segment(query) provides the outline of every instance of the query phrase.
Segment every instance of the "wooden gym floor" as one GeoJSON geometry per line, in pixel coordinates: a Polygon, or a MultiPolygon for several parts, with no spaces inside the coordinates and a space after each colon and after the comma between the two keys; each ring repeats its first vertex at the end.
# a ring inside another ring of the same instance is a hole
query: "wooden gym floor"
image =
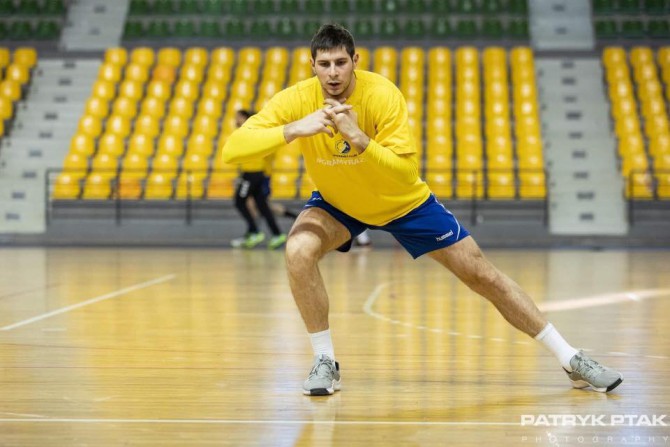
{"type": "Polygon", "coordinates": [[[331,327],[343,377],[343,390],[330,398],[303,397],[300,386],[311,366],[311,349],[286,281],[281,252],[179,249],[0,249],[0,446],[209,446],[405,446],[670,445],[670,416],[654,427],[639,426],[670,411],[670,251],[486,251],[490,259],[519,282],[535,299],[570,342],[624,373],[625,382],[609,395],[573,389],[551,356],[527,337],[511,329],[490,305],[457,282],[453,276],[428,258],[415,261],[398,248],[328,255],[320,267],[331,295],[331,327]],[[540,422],[555,414],[597,418],[606,425],[522,426],[524,417],[540,422]],[[609,425],[612,415],[627,415],[623,425],[609,425]]]}

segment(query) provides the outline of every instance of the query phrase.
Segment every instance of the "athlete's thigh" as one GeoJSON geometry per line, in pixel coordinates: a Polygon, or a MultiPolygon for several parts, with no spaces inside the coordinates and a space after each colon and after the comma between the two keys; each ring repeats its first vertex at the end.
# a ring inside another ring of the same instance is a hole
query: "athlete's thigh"
{"type": "Polygon", "coordinates": [[[449,246],[435,250],[428,255],[453,272],[457,277],[461,278],[475,274],[488,274],[493,267],[484,256],[478,245],[472,236],[468,236],[463,239],[449,246]]]}
{"type": "Polygon", "coordinates": [[[351,237],[348,229],[330,214],[321,208],[315,207],[310,207],[303,210],[299,215],[293,225],[289,233],[289,241],[299,240],[304,243],[317,244],[323,253],[336,249],[346,243],[351,237]]]}

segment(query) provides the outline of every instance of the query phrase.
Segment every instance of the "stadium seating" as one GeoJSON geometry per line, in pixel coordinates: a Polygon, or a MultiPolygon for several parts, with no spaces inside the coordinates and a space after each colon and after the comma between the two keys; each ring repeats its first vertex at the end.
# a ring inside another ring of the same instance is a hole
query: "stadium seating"
{"type": "Polygon", "coordinates": [[[670,21],[667,16],[670,11],[670,4],[665,0],[592,0],[592,7],[595,33],[597,38],[602,41],[623,40],[658,39],[670,39],[670,21]]]}
{"type": "MultiPolygon", "coordinates": [[[[240,109],[259,110],[278,90],[312,76],[309,49],[305,47],[289,48],[278,46],[263,50],[255,45],[234,49],[226,47],[207,50],[197,47],[185,49],[137,47],[133,49],[111,48],[107,51],[63,165],[75,173],[63,178],[63,195],[71,199],[77,190],[82,198],[161,199],[219,199],[231,197],[237,169],[221,162],[218,151],[235,128],[235,112],[240,109]],[[81,184],[79,189],[72,185],[78,180],[81,184]],[[87,195],[88,187],[96,190],[87,195]]],[[[444,198],[541,199],[546,197],[542,150],[532,52],[526,46],[512,49],[461,47],[454,51],[444,47],[433,48],[380,46],[371,50],[361,45],[359,67],[372,70],[396,82],[407,101],[411,132],[418,148],[424,176],[435,192],[444,198]]],[[[274,158],[273,194],[280,198],[308,197],[312,183],[303,171],[299,149],[294,144],[278,150],[274,158]]]]}
{"type": "Polygon", "coordinates": [[[602,57],[611,107],[614,131],[618,141],[618,153],[621,163],[621,172],[625,180],[625,193],[627,197],[638,199],[650,199],[654,197],[662,199],[670,199],[670,187],[668,180],[670,173],[670,130],[666,101],[670,96],[670,47],[663,47],[657,50],[646,47],[634,47],[629,50],[619,47],[607,47],[603,52],[602,57]]]}
{"type": "Polygon", "coordinates": [[[52,41],[58,39],[64,23],[67,8],[64,0],[45,0],[41,1],[31,0],[25,0],[17,2],[10,0],[0,0],[0,39],[6,39],[16,41],[52,41]]]}
{"type": "Polygon", "coordinates": [[[16,108],[16,103],[23,98],[31,78],[32,71],[37,62],[37,52],[35,48],[29,47],[19,47],[12,51],[5,47],[0,47],[0,140],[9,132],[16,108]]]}

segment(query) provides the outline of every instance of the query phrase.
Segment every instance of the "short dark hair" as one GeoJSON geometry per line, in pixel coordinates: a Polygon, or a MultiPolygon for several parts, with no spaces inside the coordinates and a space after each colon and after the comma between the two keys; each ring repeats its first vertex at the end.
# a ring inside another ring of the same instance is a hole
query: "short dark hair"
{"type": "Polygon", "coordinates": [[[255,114],[251,111],[243,109],[240,109],[236,111],[236,113],[242,116],[246,119],[250,118],[250,117],[255,114]]]}
{"type": "Polygon", "coordinates": [[[348,30],[339,24],[326,24],[321,26],[311,40],[311,55],[313,59],[316,59],[316,53],[319,51],[328,51],[339,48],[344,47],[345,49],[352,59],[355,53],[355,45],[354,38],[348,30]]]}

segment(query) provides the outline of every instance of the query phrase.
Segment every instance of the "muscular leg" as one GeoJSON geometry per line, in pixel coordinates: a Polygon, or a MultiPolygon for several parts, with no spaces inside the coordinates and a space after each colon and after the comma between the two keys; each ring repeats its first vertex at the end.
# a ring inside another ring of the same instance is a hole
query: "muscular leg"
{"type": "Polygon", "coordinates": [[[473,290],[491,302],[510,324],[533,338],[547,325],[547,321],[532,300],[521,287],[487,260],[472,237],[467,237],[451,246],[428,253],[431,257],[452,271],[456,276],[473,290]]]}
{"type": "Polygon", "coordinates": [[[349,240],[351,236],[345,226],[340,223],[324,210],[317,208],[307,208],[299,215],[290,232],[286,244],[285,256],[289,282],[294,298],[308,332],[315,333],[329,329],[328,319],[329,305],[328,296],[318,266],[318,261],[328,252],[337,248],[349,240]]]}

